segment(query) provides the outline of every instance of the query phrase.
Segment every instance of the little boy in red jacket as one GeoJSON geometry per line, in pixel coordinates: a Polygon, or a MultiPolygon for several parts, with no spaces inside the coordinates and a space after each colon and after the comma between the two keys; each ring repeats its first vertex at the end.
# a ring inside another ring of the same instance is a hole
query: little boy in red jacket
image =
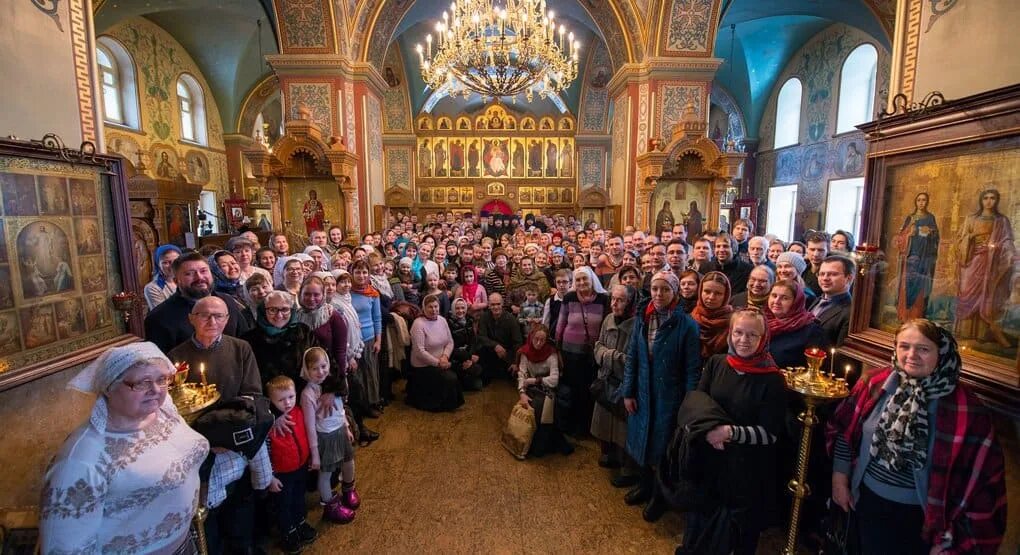
{"type": "Polygon", "coordinates": [[[279,416],[276,422],[285,421],[286,425],[274,426],[267,438],[274,477],[269,487],[276,504],[279,529],[283,535],[282,548],[287,553],[299,553],[303,547],[315,541],[317,531],[306,522],[306,507],[305,498],[310,452],[302,409],[298,403],[295,384],[290,378],[282,375],[270,380],[266,385],[266,392],[279,416]]]}

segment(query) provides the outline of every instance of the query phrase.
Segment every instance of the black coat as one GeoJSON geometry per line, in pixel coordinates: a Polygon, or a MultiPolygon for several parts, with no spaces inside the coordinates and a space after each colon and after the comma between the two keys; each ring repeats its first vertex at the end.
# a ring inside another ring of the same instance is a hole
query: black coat
{"type": "MultiPolygon", "coordinates": [[[[197,300],[186,297],[179,290],[172,295],[148,313],[144,321],[145,338],[155,344],[165,353],[192,337],[194,333],[194,329],[189,320],[188,316],[197,300]]],[[[239,337],[251,329],[247,319],[238,308],[238,302],[223,293],[213,292],[212,295],[221,298],[227,306],[229,317],[223,333],[228,336],[239,337]]]]}
{"type": "Polygon", "coordinates": [[[733,259],[724,264],[720,263],[718,259],[714,259],[711,263],[707,265],[701,273],[703,275],[711,271],[718,271],[726,275],[730,282],[732,294],[736,294],[746,291],[747,282],[750,273],[754,266],[749,263],[738,259],[733,259]]]}
{"type": "Polygon", "coordinates": [[[474,328],[475,324],[473,319],[470,315],[466,315],[464,324],[459,324],[455,318],[449,317],[447,319],[450,330],[454,343],[454,348],[449,360],[454,367],[457,370],[463,362],[467,360],[475,353],[476,345],[476,336],[474,328]]]}
{"type": "MultiPolygon", "coordinates": [[[[826,335],[829,345],[835,347],[841,346],[844,342],[848,334],[849,325],[851,310],[851,297],[845,297],[835,305],[829,307],[820,315],[818,319],[821,326],[826,335]]],[[[810,310],[821,301],[823,297],[819,295],[809,307],[810,310]]]]}
{"type": "MultiPolygon", "coordinates": [[[[280,375],[290,377],[295,383],[297,392],[301,391],[306,382],[301,376],[302,358],[307,349],[322,346],[312,330],[304,324],[297,324],[287,328],[280,334],[271,336],[258,326],[241,337],[250,345],[256,359],[264,390],[266,382],[280,375]]],[[[331,372],[322,385],[323,392],[347,395],[346,380],[340,378],[344,373],[331,358],[331,372]]]]}

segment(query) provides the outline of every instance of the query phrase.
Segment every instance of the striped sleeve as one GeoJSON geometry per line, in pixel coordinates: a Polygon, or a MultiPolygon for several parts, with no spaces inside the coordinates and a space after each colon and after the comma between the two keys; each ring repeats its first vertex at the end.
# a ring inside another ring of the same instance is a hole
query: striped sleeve
{"type": "Polygon", "coordinates": [[[770,445],[776,443],[777,439],[775,435],[768,433],[762,425],[752,425],[750,426],[732,426],[732,442],[749,445],[770,445]]]}

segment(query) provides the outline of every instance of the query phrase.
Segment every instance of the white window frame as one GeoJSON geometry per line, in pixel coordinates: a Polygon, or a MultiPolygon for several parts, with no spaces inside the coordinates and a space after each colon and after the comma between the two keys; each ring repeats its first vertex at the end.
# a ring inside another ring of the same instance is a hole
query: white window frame
{"type": "Polygon", "coordinates": [[[140,130],[140,122],[136,76],[134,62],[127,50],[117,41],[111,37],[101,35],[96,42],[96,51],[97,73],[99,77],[99,92],[103,100],[102,105],[103,119],[104,123],[140,130]],[[108,114],[107,103],[113,101],[119,110],[119,117],[108,114]],[[100,63],[101,55],[109,61],[109,67],[100,63]],[[109,100],[111,94],[116,96],[109,100]],[[107,76],[111,82],[107,84],[107,76]]]}
{"type": "Polygon", "coordinates": [[[877,77],[878,55],[877,49],[871,43],[863,43],[848,54],[841,67],[841,73],[837,113],[836,134],[855,131],[857,125],[870,121],[874,116],[875,92],[877,77]],[[863,64],[868,64],[867,75],[862,75],[861,71],[863,64]]]}
{"type": "Polygon", "coordinates": [[[789,242],[793,240],[797,208],[797,199],[799,184],[786,184],[784,185],[775,185],[769,189],[766,233],[774,234],[783,241],[789,242]],[[784,222],[778,217],[782,215],[778,211],[780,202],[789,204],[789,212],[784,222]]]}
{"type": "Polygon", "coordinates": [[[853,177],[855,178],[835,179],[828,181],[825,220],[825,228],[830,234],[839,229],[851,232],[854,237],[860,237],[860,231],[863,211],[864,177],[853,177]],[[850,205],[848,200],[853,195],[854,208],[848,225],[846,216],[850,205]],[[854,186],[855,192],[846,191],[834,192],[834,187],[847,187],[854,186]]]}
{"type": "Polygon", "coordinates": [[[803,85],[798,77],[790,77],[782,86],[777,96],[774,143],[773,148],[779,148],[799,144],[803,95],[803,85]],[[792,124],[786,122],[792,119],[792,124]],[[786,131],[792,129],[792,134],[786,131]],[[796,95],[794,99],[791,95],[796,95]]]}
{"type": "Polygon", "coordinates": [[[181,128],[181,141],[207,146],[208,142],[206,122],[205,97],[203,90],[196,78],[189,74],[183,72],[178,78],[175,93],[178,97],[178,106],[181,128]]]}

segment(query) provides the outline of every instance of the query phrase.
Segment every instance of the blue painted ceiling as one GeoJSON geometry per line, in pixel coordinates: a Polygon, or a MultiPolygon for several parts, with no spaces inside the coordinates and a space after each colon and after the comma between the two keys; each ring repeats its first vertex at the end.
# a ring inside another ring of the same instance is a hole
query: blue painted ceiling
{"type": "Polygon", "coordinates": [[[715,56],[726,60],[716,73],[716,82],[732,95],[745,115],[748,138],[757,137],[765,106],[780,74],[790,61],[791,57],[815,35],[830,25],[842,23],[855,27],[870,35],[888,49],[890,41],[871,10],[860,0],[723,0],[723,11],[715,46],[715,56]]]}
{"type": "Polygon", "coordinates": [[[195,62],[208,83],[220,112],[225,132],[232,132],[244,97],[254,85],[271,72],[267,64],[259,59],[259,35],[256,21],[262,19],[261,40],[263,54],[278,54],[275,20],[270,0],[107,0],[96,14],[96,33],[100,34],[124,20],[133,17],[145,17],[172,35],[185,49],[195,62]]]}

